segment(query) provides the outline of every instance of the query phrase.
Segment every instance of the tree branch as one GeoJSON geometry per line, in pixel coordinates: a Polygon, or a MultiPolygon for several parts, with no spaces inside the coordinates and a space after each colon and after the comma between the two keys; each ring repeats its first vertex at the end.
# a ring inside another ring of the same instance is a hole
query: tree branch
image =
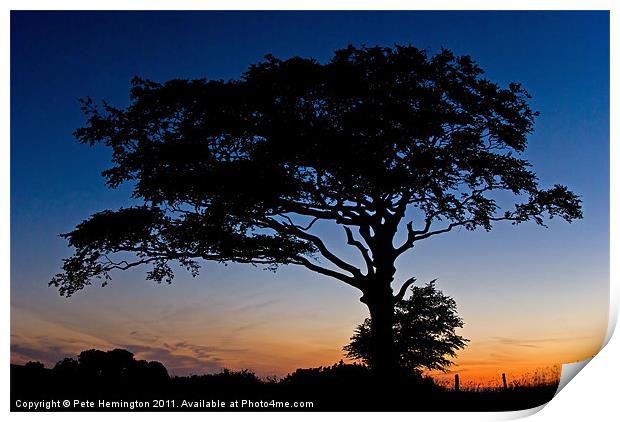
{"type": "Polygon", "coordinates": [[[306,231],[308,231],[315,223],[315,222],[319,220],[319,217],[316,217],[311,220],[309,224],[305,227],[299,225],[294,223],[292,219],[288,216],[284,214],[277,214],[280,216],[284,218],[288,221],[291,226],[294,226],[301,230],[306,231]]]}
{"type": "Polygon", "coordinates": [[[337,271],[332,270],[310,262],[307,258],[303,257],[297,257],[297,261],[290,261],[294,264],[301,265],[315,272],[338,279],[352,286],[361,290],[362,288],[362,284],[359,280],[354,277],[348,276],[337,271]]]}
{"type": "Polygon", "coordinates": [[[319,218],[317,219],[333,220],[341,224],[347,224],[356,225],[352,219],[341,216],[338,212],[338,208],[318,209],[302,202],[292,201],[284,201],[283,206],[287,211],[302,215],[314,217],[319,218]]]}
{"type": "MultiPolygon", "coordinates": [[[[422,240],[430,237],[435,235],[445,233],[450,231],[456,227],[462,226],[477,222],[473,219],[468,219],[470,220],[465,220],[455,223],[450,224],[445,228],[425,233],[415,238],[415,241],[422,240]]],[[[489,217],[489,221],[508,221],[521,222],[526,221],[533,215],[527,215],[528,218],[522,217],[515,217],[514,214],[510,214],[503,217],[489,217]]]]}
{"type": "Polygon", "coordinates": [[[396,303],[400,301],[404,296],[408,287],[412,285],[416,280],[416,277],[412,277],[410,278],[404,282],[399,291],[394,297],[394,303],[396,303]]]}
{"type": "Polygon", "coordinates": [[[328,249],[324,243],[319,237],[306,232],[300,229],[298,226],[290,224],[286,224],[279,222],[272,218],[266,218],[265,221],[268,226],[274,230],[286,233],[291,233],[301,238],[311,242],[325,258],[341,269],[350,273],[354,276],[361,277],[362,275],[361,271],[356,267],[346,262],[338,257],[328,249]]]}
{"type": "MultiPolygon", "coordinates": [[[[408,288],[409,287],[416,281],[416,277],[411,277],[403,283],[403,284],[399,290],[399,291],[394,297],[394,303],[396,303],[403,299],[404,295],[405,295],[408,288]]],[[[434,279],[429,283],[433,283],[438,279],[434,279]]]]}
{"type": "Polygon", "coordinates": [[[106,271],[110,271],[116,269],[124,271],[133,267],[149,263],[161,259],[161,258],[152,257],[131,262],[124,260],[117,262],[112,261],[107,255],[103,255],[108,262],[108,264],[104,267],[106,271]]]}
{"type": "Polygon", "coordinates": [[[369,276],[375,273],[374,268],[373,261],[370,256],[368,248],[364,244],[358,240],[354,238],[352,231],[348,226],[343,226],[347,236],[347,244],[354,246],[359,250],[365,262],[367,267],[367,272],[369,276]]]}
{"type": "Polygon", "coordinates": [[[416,236],[427,233],[430,229],[432,222],[432,216],[427,216],[425,220],[425,225],[423,229],[419,231],[413,230],[413,221],[408,222],[406,226],[407,230],[407,239],[400,247],[396,248],[396,257],[401,256],[400,255],[413,247],[414,243],[418,238],[416,236]]]}

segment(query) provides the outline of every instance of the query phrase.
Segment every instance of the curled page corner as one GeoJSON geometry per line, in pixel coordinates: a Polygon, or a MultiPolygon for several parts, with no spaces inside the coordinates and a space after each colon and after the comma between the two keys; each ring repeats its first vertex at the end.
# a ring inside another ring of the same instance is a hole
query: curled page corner
{"type": "Polygon", "coordinates": [[[547,402],[535,407],[527,409],[514,411],[505,411],[497,415],[500,420],[513,420],[525,418],[533,415],[537,413],[545,407],[549,403],[547,402]]]}
{"type": "Polygon", "coordinates": [[[592,357],[587,359],[575,362],[562,364],[562,368],[561,375],[559,382],[558,387],[555,394],[556,395],[582,370],[592,359],[592,357]]]}
{"type": "MultiPolygon", "coordinates": [[[[555,397],[593,358],[593,357],[587,359],[575,362],[562,364],[561,374],[557,389],[553,397],[555,397]]],[[[510,420],[519,419],[533,415],[537,413],[549,404],[550,401],[539,406],[518,411],[504,412],[505,418],[502,420],[510,420]]]]}
{"type": "Polygon", "coordinates": [[[619,306],[618,299],[617,290],[620,290],[615,287],[615,283],[610,283],[610,305],[608,309],[608,324],[604,341],[601,349],[607,345],[611,338],[615,330],[618,319],[618,311],[619,306]]]}

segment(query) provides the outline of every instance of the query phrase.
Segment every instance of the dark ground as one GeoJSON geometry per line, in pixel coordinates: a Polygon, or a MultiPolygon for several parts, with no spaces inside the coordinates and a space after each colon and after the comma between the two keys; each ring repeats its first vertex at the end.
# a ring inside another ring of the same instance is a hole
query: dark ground
{"type": "Polygon", "coordinates": [[[281,380],[262,380],[249,371],[234,372],[224,371],[218,374],[184,377],[169,377],[164,367],[157,362],[136,361],[132,359],[133,364],[119,368],[102,365],[88,367],[80,361],[80,365],[74,360],[48,370],[39,364],[11,365],[11,411],[26,411],[27,402],[40,406],[55,402],[55,407],[31,409],[37,411],[231,411],[498,411],[521,410],[539,406],[551,400],[557,390],[557,384],[478,391],[453,391],[435,385],[430,378],[404,376],[386,382],[378,379],[364,366],[343,364],[322,368],[300,369],[281,380]],[[125,407],[106,407],[98,400],[127,402],[125,407]],[[294,407],[296,402],[312,402],[312,406],[294,407]],[[70,400],[69,406],[62,405],[64,400],[70,400]],[[139,407],[140,402],[150,407],[139,407]],[[254,407],[248,404],[248,400],[254,402],[254,407]],[[231,406],[237,400],[238,407],[231,406]],[[74,400],[83,402],[79,406],[74,400]]]}

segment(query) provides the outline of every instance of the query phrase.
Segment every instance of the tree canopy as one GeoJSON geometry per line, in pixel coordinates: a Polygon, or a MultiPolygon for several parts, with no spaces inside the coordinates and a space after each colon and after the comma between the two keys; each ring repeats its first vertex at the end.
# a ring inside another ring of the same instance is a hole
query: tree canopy
{"type": "Polygon", "coordinates": [[[64,261],[63,270],[49,282],[68,297],[98,278],[106,285],[111,272],[151,263],[149,279],[170,281],[174,275],[169,264],[175,260],[197,275],[200,260],[261,264],[273,269],[284,264],[298,265],[342,281],[367,292],[379,283],[392,283],[396,259],[419,241],[458,228],[490,230],[495,221],[509,221],[515,224],[531,220],[544,226],[546,217],[558,216],[568,221],[581,217],[580,199],[563,185],[541,189],[529,162],[522,157],[537,113],[528,107],[529,94],[516,82],[504,88],[484,78],[482,69],[468,56],[456,56],[445,48],[433,56],[408,44],[391,47],[349,47],[336,51],[328,63],[299,57],[283,60],[270,56],[250,67],[238,80],[172,80],[162,83],[136,78],[132,82],[129,106],[123,108],[82,100],[88,123],[74,134],[84,145],[102,143],[111,149],[113,165],[102,173],[111,189],[129,182],[140,205],[97,213],[64,235],[76,253],[64,261]],[[316,221],[329,221],[341,227],[349,245],[357,250],[364,266],[355,265],[336,255],[312,229],[316,221]],[[502,209],[493,194],[504,190],[515,197],[514,206],[502,209]],[[406,239],[396,246],[393,241],[398,230],[406,232],[406,239]],[[406,220],[407,208],[416,208],[419,219],[406,220]]]}
{"type": "MultiPolygon", "coordinates": [[[[409,289],[411,294],[408,298],[403,298],[396,303],[393,324],[394,340],[399,366],[419,374],[425,369],[446,371],[455,363],[451,360],[456,357],[457,351],[464,348],[469,340],[457,334],[455,329],[463,327],[463,320],[458,316],[456,303],[453,298],[445,295],[435,287],[435,280],[422,287],[413,286],[409,289]]],[[[369,317],[357,327],[350,343],[343,348],[348,358],[361,360],[368,365],[372,365],[371,346],[371,321],[369,317]]]]}

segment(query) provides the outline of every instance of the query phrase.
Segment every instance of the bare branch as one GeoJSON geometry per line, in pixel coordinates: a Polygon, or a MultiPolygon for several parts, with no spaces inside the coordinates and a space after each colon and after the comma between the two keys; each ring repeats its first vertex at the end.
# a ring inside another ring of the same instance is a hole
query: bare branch
{"type": "MultiPolygon", "coordinates": [[[[416,281],[416,277],[412,277],[410,278],[404,282],[399,291],[394,297],[394,301],[395,303],[403,299],[404,295],[405,295],[408,288],[416,281]]],[[[438,279],[434,279],[429,282],[432,283],[434,282],[438,279]]]]}
{"type": "Polygon", "coordinates": [[[400,221],[404,216],[408,205],[411,198],[411,192],[404,192],[401,197],[396,203],[393,217],[396,221],[400,221]]]}
{"type": "Polygon", "coordinates": [[[272,218],[266,218],[264,221],[269,227],[277,231],[285,233],[291,233],[298,237],[311,242],[325,258],[340,268],[350,273],[354,276],[362,277],[361,271],[356,267],[346,262],[338,257],[328,249],[324,243],[319,237],[306,232],[294,225],[286,224],[279,222],[272,218]]]}
{"type": "Polygon", "coordinates": [[[284,214],[277,214],[280,216],[286,219],[291,226],[294,226],[301,230],[306,231],[308,231],[319,219],[319,217],[316,217],[311,220],[309,224],[305,227],[294,223],[292,219],[288,216],[284,214]]]}
{"type": "Polygon", "coordinates": [[[401,300],[404,296],[408,287],[412,285],[416,280],[416,277],[412,277],[410,278],[404,282],[399,291],[394,297],[394,303],[395,303],[401,300]]]}
{"type": "Polygon", "coordinates": [[[109,264],[104,267],[106,272],[116,269],[124,271],[134,267],[149,263],[157,260],[160,258],[153,258],[143,259],[136,261],[132,262],[128,262],[124,260],[117,263],[113,262],[106,255],[105,258],[109,260],[109,264]]]}
{"type": "Polygon", "coordinates": [[[320,218],[316,217],[305,227],[299,227],[302,228],[300,229],[305,231],[310,230],[315,223],[315,222],[319,220],[319,219],[320,218]]]}
{"type": "Polygon", "coordinates": [[[418,231],[413,229],[413,221],[408,222],[406,226],[407,230],[407,239],[400,247],[396,248],[396,257],[401,256],[400,255],[413,247],[415,241],[418,240],[418,236],[427,233],[430,229],[433,220],[432,216],[427,216],[425,220],[425,225],[423,229],[418,231]]]}
{"type": "Polygon", "coordinates": [[[332,270],[313,263],[304,257],[298,257],[296,261],[290,261],[294,264],[301,265],[315,272],[335,278],[344,282],[352,286],[361,290],[362,288],[362,284],[359,280],[354,277],[348,276],[337,271],[332,270]]]}
{"type": "Polygon", "coordinates": [[[284,201],[283,206],[289,211],[301,215],[309,216],[327,220],[333,220],[341,224],[357,225],[355,221],[350,218],[347,218],[339,214],[337,207],[331,207],[324,209],[317,208],[305,203],[296,201],[284,201]]]}
{"type": "Polygon", "coordinates": [[[453,223],[449,224],[448,226],[442,229],[427,232],[418,236],[415,236],[414,241],[414,242],[420,240],[439,234],[445,233],[451,231],[453,228],[465,225],[469,223],[473,223],[475,221],[473,220],[466,220],[461,222],[453,223]]]}
{"type": "Polygon", "coordinates": [[[356,247],[360,252],[365,262],[367,267],[367,272],[369,276],[375,273],[374,268],[373,261],[370,256],[368,248],[364,244],[358,240],[354,238],[352,231],[348,226],[343,226],[347,236],[347,242],[348,244],[356,247]]]}
{"type": "MultiPolygon", "coordinates": [[[[435,235],[445,233],[451,231],[453,228],[462,226],[476,222],[473,218],[468,220],[464,220],[456,223],[451,223],[446,227],[442,229],[437,230],[428,232],[416,237],[415,240],[416,241],[428,238],[435,235]]],[[[516,217],[512,214],[502,217],[490,217],[489,220],[492,221],[509,221],[520,222],[525,221],[523,217],[516,217]]]]}

